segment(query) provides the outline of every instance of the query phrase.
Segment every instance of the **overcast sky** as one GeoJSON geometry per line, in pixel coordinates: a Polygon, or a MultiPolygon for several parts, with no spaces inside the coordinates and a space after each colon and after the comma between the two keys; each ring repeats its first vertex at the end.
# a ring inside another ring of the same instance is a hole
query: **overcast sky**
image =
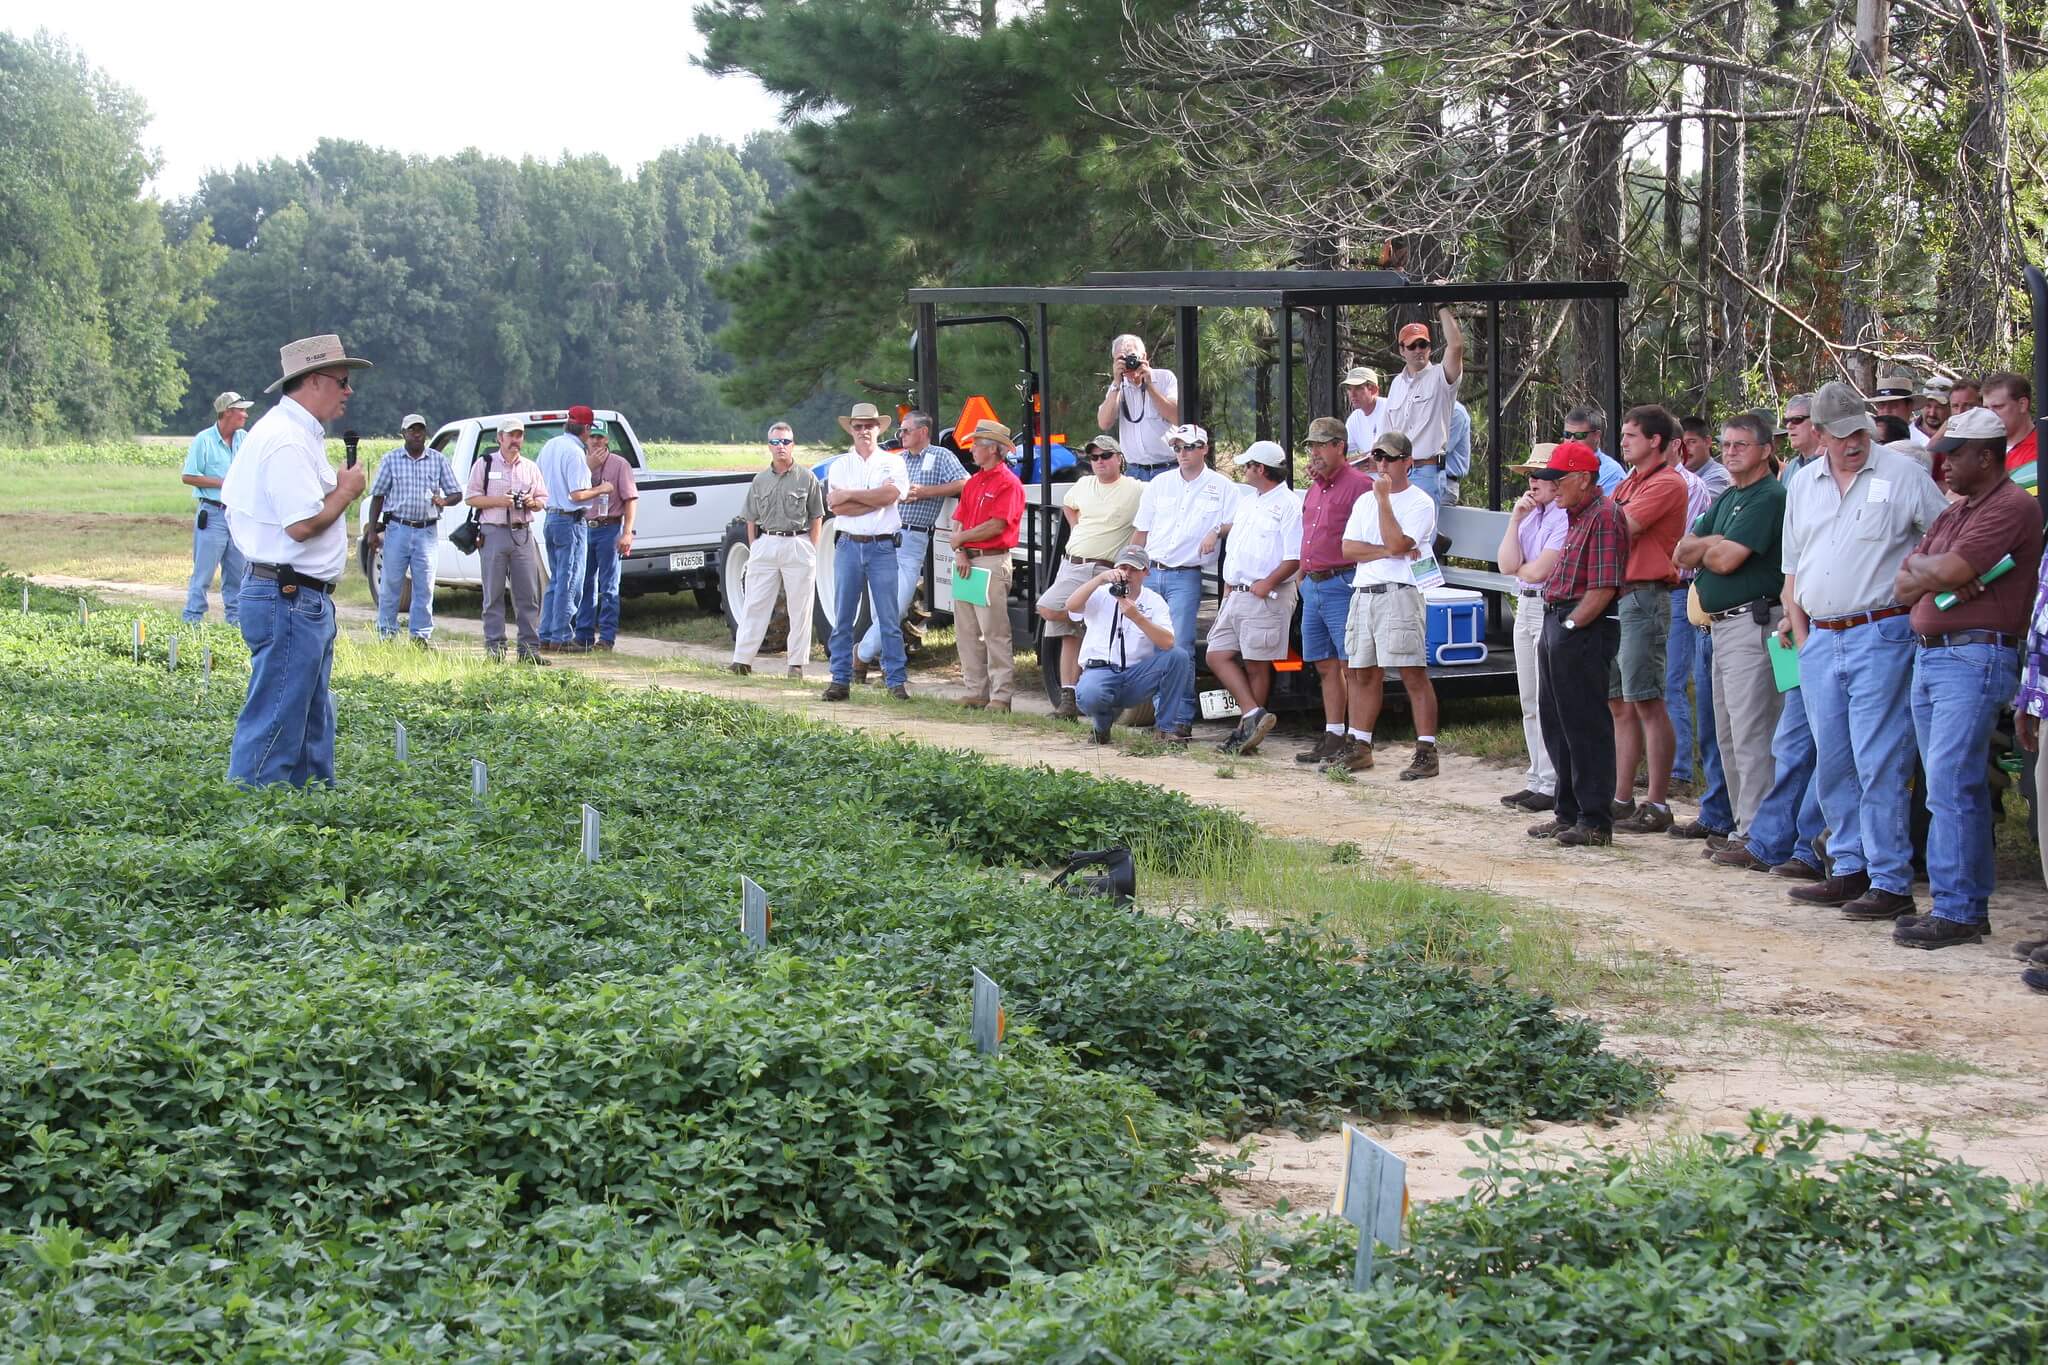
{"type": "Polygon", "coordinates": [[[188,196],[208,170],[307,153],[322,136],[352,139],[410,154],[445,155],[471,146],[512,158],[598,152],[630,171],[664,148],[703,134],[735,141],[776,121],[776,103],[749,77],[712,78],[689,63],[701,46],[687,4],[602,0],[549,4],[507,0],[489,7],[375,0],[328,6],[256,5],[237,0],[181,6],[110,0],[6,0],[0,24],[21,39],[46,28],[147,101],[152,117],[144,139],[162,155],[154,192],[166,199],[188,196]]]}

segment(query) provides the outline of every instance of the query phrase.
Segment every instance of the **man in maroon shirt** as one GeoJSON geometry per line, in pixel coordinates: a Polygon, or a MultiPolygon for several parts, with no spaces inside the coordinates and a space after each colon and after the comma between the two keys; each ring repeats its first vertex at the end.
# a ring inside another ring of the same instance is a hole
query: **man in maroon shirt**
{"type": "Polygon", "coordinates": [[[1612,844],[1615,739],[1612,720],[1604,703],[1610,671],[1620,647],[1620,625],[1610,610],[1622,584],[1631,541],[1623,513],[1598,489],[1599,458],[1593,447],[1581,442],[1562,442],[1552,452],[1547,466],[1529,476],[1557,484],[1556,501],[1566,509],[1569,527],[1557,564],[1544,587],[1545,620],[1539,654],[1539,705],[1544,741],[1558,776],[1552,818],[1528,830],[1530,836],[1572,846],[1612,844]]]}
{"type": "Polygon", "coordinates": [[[1344,677],[1346,623],[1351,605],[1351,573],[1355,566],[1342,552],[1343,531],[1355,503],[1373,487],[1373,478],[1345,462],[1346,424],[1333,417],[1318,417],[1310,423],[1306,443],[1310,481],[1304,496],[1300,592],[1302,615],[1302,658],[1317,668],[1325,720],[1324,731],[1314,747],[1295,756],[1299,764],[1321,764],[1345,750],[1347,701],[1344,677]]]}
{"type": "Polygon", "coordinates": [[[1930,949],[1980,941],[1988,927],[1988,899],[1993,887],[1993,845],[1987,776],[1989,735],[2000,708],[2011,700],[2018,680],[2019,646],[2026,636],[2044,540],[2039,505],[2012,481],[2006,467],[2007,427],[1993,410],[1980,407],[1952,417],[1931,447],[1946,456],[1950,492],[1959,498],[1943,510],[1896,573],[1893,586],[1898,602],[1911,605],[1910,620],[1918,641],[1910,691],[1911,713],[1932,816],[1927,843],[1927,870],[1933,902],[1932,915],[1903,915],[1895,921],[1894,941],[1904,946],[1930,949]],[[1980,580],[2008,559],[2012,565],[1987,585],[1980,580]],[[1945,611],[1939,603],[1944,592],[1956,598],[1945,611]]]}
{"type": "Polygon", "coordinates": [[[992,420],[981,420],[971,434],[970,458],[976,470],[964,483],[955,512],[956,528],[952,537],[955,574],[963,580],[976,569],[988,571],[986,605],[970,604],[955,593],[954,604],[958,656],[967,693],[963,706],[1008,712],[1011,708],[1014,662],[1008,599],[1013,560],[1010,552],[1017,544],[1025,500],[1021,482],[1005,461],[1014,446],[1008,427],[992,420]]]}

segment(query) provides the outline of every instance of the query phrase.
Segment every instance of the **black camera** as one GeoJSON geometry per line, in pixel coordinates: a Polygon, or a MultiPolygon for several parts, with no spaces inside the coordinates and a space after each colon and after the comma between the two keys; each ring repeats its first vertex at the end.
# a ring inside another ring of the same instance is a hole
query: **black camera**
{"type": "Polygon", "coordinates": [[[1113,579],[1108,586],[1108,591],[1111,596],[1118,599],[1122,599],[1128,596],[1129,588],[1127,580],[1120,576],[1113,579]]]}
{"type": "Polygon", "coordinates": [[[510,495],[512,507],[519,510],[528,510],[528,493],[524,490],[517,490],[510,495]]]}
{"type": "Polygon", "coordinates": [[[1136,371],[1144,363],[1141,357],[1135,353],[1127,353],[1120,358],[1123,368],[1127,371],[1136,371]]]}

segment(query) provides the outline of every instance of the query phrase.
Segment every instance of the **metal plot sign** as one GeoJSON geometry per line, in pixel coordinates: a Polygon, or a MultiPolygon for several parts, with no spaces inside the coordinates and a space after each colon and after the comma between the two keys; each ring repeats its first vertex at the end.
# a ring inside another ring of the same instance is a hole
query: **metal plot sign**
{"type": "Polygon", "coordinates": [[[1344,1149],[1342,1171],[1330,1212],[1359,1228],[1359,1245],[1354,1267],[1353,1288],[1363,1291],[1372,1277],[1376,1244],[1383,1244],[1393,1252],[1405,1247],[1403,1232],[1408,1205],[1404,1160],[1351,1125],[1343,1125],[1344,1149]]]}

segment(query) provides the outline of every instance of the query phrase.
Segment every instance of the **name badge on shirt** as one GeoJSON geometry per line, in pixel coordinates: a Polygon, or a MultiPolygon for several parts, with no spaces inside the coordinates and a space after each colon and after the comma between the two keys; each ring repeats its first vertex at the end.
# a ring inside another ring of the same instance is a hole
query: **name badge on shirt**
{"type": "Polygon", "coordinates": [[[1892,485],[1890,479],[1873,477],[1868,487],[1867,502],[1875,504],[1880,504],[1888,501],[1892,485]]]}

